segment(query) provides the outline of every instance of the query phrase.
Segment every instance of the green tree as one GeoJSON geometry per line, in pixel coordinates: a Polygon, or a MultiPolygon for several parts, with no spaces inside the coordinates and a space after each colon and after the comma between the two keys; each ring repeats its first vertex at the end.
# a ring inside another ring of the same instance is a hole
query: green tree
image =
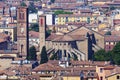
{"type": "Polygon", "coordinates": [[[52,31],[50,30],[46,30],[46,35],[45,33],[46,37],[46,38],[50,36],[52,31]]]}
{"type": "Polygon", "coordinates": [[[77,55],[73,53],[73,60],[76,60],[74,61],[78,60],[78,56],[77,55]]]}
{"type": "Polygon", "coordinates": [[[56,0],[51,0],[52,3],[56,2],[54,1],[56,0]]]}
{"type": "Polygon", "coordinates": [[[58,60],[59,59],[57,53],[52,53],[52,57],[51,55],[50,60],[58,60]]]}
{"type": "Polygon", "coordinates": [[[39,11],[35,8],[34,3],[30,3],[29,7],[28,5],[29,13],[37,13],[39,11]]]}
{"type": "Polygon", "coordinates": [[[26,3],[22,2],[21,3],[20,5],[23,6],[27,6],[26,3]]]}
{"type": "Polygon", "coordinates": [[[97,61],[110,61],[111,57],[111,52],[109,52],[111,51],[107,52],[103,49],[100,50],[94,53],[94,60],[97,61]]]}
{"type": "Polygon", "coordinates": [[[109,31],[104,34],[106,35],[111,35],[111,31],[109,31]]]}
{"type": "Polygon", "coordinates": [[[54,12],[55,15],[64,14],[73,14],[73,12],[66,12],[62,10],[58,10],[54,12]]]}
{"type": "Polygon", "coordinates": [[[34,23],[30,25],[29,30],[31,31],[32,30],[38,32],[39,32],[39,27],[38,23],[34,23]]]}
{"type": "Polygon", "coordinates": [[[118,42],[113,49],[112,52],[113,62],[114,60],[115,64],[120,65],[120,42],[118,42]]]}
{"type": "Polygon", "coordinates": [[[115,46],[112,51],[110,51],[106,52],[105,50],[101,50],[97,51],[94,55],[94,59],[97,61],[111,61],[112,63],[113,64],[120,65],[120,42],[118,42],[115,46]]]}
{"type": "Polygon", "coordinates": [[[36,48],[33,46],[29,48],[29,53],[27,57],[28,60],[36,60],[37,59],[36,56],[37,58],[36,52],[36,48]]]}
{"type": "Polygon", "coordinates": [[[44,45],[43,47],[40,55],[41,61],[40,59],[40,64],[42,64],[48,62],[48,59],[46,49],[44,45]]]}
{"type": "Polygon", "coordinates": [[[114,6],[110,6],[110,10],[115,10],[115,7],[114,6]]]}

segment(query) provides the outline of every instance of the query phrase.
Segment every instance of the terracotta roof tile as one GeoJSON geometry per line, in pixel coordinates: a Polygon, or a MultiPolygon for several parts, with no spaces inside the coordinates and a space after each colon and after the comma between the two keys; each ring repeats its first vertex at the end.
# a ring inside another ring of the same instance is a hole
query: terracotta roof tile
{"type": "Polygon", "coordinates": [[[115,68],[116,67],[112,65],[108,65],[103,68],[105,70],[111,70],[115,68]]]}
{"type": "Polygon", "coordinates": [[[33,31],[29,31],[29,37],[32,38],[39,38],[39,32],[33,31]]]}
{"type": "Polygon", "coordinates": [[[71,61],[71,63],[74,67],[75,66],[87,65],[92,66],[102,66],[109,65],[109,62],[101,61],[71,61]]]}
{"type": "Polygon", "coordinates": [[[63,36],[61,35],[51,34],[46,40],[55,40],[53,39],[63,36]]]}
{"type": "Polygon", "coordinates": [[[107,42],[108,40],[108,42],[112,41],[115,42],[119,42],[120,40],[120,36],[105,36],[105,41],[107,42]]]}
{"type": "Polygon", "coordinates": [[[50,35],[46,40],[59,41],[71,41],[80,40],[84,40],[85,38],[85,36],[77,35],[70,35],[66,34],[64,35],[50,35]]]}
{"type": "Polygon", "coordinates": [[[86,71],[84,72],[92,71],[96,71],[96,67],[81,67],[77,66],[79,67],[68,67],[63,70],[66,71],[71,72],[75,72],[86,71]]]}
{"type": "Polygon", "coordinates": [[[41,71],[45,71],[43,70],[47,71],[45,70],[52,71],[56,71],[63,70],[63,68],[59,66],[53,65],[49,63],[45,63],[40,65],[34,69],[32,70],[37,72],[41,71]]]}
{"type": "MultiPolygon", "coordinates": [[[[98,76],[99,75],[95,72],[83,72],[84,76],[84,78],[97,78],[98,76]]],[[[64,73],[63,76],[80,76],[80,72],[72,72],[70,73],[64,73]]]]}
{"type": "Polygon", "coordinates": [[[38,74],[33,74],[35,75],[29,75],[24,78],[24,80],[40,80],[40,78],[38,74]]]}
{"type": "Polygon", "coordinates": [[[115,68],[109,71],[106,75],[106,77],[108,77],[116,74],[120,74],[120,67],[116,66],[115,68]]]}
{"type": "Polygon", "coordinates": [[[15,71],[16,75],[17,74],[18,70],[21,75],[23,74],[24,75],[29,75],[31,72],[31,68],[23,65],[21,66],[14,66],[7,69],[9,71],[15,71]]]}
{"type": "Polygon", "coordinates": [[[0,43],[5,42],[8,40],[0,39],[0,43]]]}
{"type": "Polygon", "coordinates": [[[4,33],[0,33],[0,39],[6,39],[10,36],[4,33]]]}
{"type": "Polygon", "coordinates": [[[75,3],[77,1],[75,0],[55,0],[55,3],[75,3]]]}

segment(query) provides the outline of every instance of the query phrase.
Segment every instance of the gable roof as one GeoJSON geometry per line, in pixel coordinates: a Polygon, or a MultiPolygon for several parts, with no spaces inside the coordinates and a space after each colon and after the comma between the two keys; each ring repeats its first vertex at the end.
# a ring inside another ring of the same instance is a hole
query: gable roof
{"type": "Polygon", "coordinates": [[[120,36],[105,36],[105,41],[112,42],[110,41],[119,42],[120,40],[120,36]]]}
{"type": "Polygon", "coordinates": [[[53,71],[57,70],[55,71],[63,70],[63,68],[59,66],[50,64],[51,63],[45,63],[40,65],[34,69],[32,70],[37,72],[42,71],[53,71]]]}
{"type": "Polygon", "coordinates": [[[81,40],[85,40],[86,38],[85,34],[86,35],[88,33],[93,34],[91,33],[96,33],[102,36],[104,35],[99,34],[99,33],[89,29],[86,27],[78,27],[78,28],[71,31],[66,34],[62,35],[53,34],[49,36],[46,40],[49,41],[49,40],[54,41],[70,41],[81,40]]]}
{"type": "Polygon", "coordinates": [[[106,75],[106,78],[110,77],[117,74],[120,74],[120,67],[116,66],[114,69],[110,70],[109,74],[106,75]]]}
{"type": "Polygon", "coordinates": [[[95,31],[88,28],[84,26],[80,27],[79,27],[73,30],[66,34],[75,35],[83,35],[84,36],[88,33],[92,34],[90,33],[96,33],[102,36],[105,36],[95,31]]]}
{"type": "Polygon", "coordinates": [[[39,38],[39,32],[33,31],[29,31],[29,37],[32,38],[39,38]]]}

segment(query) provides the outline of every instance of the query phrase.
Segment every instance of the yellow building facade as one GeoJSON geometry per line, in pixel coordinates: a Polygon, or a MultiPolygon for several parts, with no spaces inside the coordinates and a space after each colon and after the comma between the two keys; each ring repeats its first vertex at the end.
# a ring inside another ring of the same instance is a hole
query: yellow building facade
{"type": "Polygon", "coordinates": [[[5,33],[9,35],[10,35],[11,39],[11,41],[16,41],[17,39],[17,27],[0,27],[0,33],[5,33]]]}
{"type": "Polygon", "coordinates": [[[120,80],[120,73],[116,74],[113,73],[113,75],[108,76],[107,75],[106,80],[120,80]]]}
{"type": "Polygon", "coordinates": [[[61,16],[61,14],[57,16],[57,22],[55,22],[59,25],[62,25],[67,23],[70,22],[84,22],[91,23],[97,20],[97,15],[94,16],[90,15],[79,15],[69,14],[65,15],[67,14],[62,14],[61,16]]]}
{"type": "Polygon", "coordinates": [[[63,80],[80,80],[80,76],[65,76],[64,75],[63,80]]]}
{"type": "Polygon", "coordinates": [[[98,29],[100,30],[104,29],[108,27],[108,24],[106,23],[102,23],[98,25],[98,29]]]}

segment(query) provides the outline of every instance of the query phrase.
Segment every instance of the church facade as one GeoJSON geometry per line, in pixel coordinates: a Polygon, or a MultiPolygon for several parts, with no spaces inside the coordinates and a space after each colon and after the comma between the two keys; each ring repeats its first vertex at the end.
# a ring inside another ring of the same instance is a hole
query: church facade
{"type": "Polygon", "coordinates": [[[51,55],[56,54],[57,54],[58,58],[60,59],[64,57],[71,58],[69,59],[73,58],[77,58],[79,60],[83,61],[87,60],[91,60],[93,57],[94,52],[96,51],[104,48],[104,36],[94,31],[89,29],[84,26],[76,29],[72,31],[67,33],[67,34],[60,35],[56,34],[51,34],[48,38],[42,37],[45,36],[45,27],[46,29],[45,20],[44,22],[45,18],[45,16],[43,20],[39,20],[40,36],[41,36],[40,39],[41,39],[40,42],[40,50],[41,52],[41,48],[45,45],[47,50],[48,56],[51,57],[51,55]],[[44,31],[44,35],[43,33],[44,31]],[[76,56],[78,57],[75,57],[76,56]]]}

